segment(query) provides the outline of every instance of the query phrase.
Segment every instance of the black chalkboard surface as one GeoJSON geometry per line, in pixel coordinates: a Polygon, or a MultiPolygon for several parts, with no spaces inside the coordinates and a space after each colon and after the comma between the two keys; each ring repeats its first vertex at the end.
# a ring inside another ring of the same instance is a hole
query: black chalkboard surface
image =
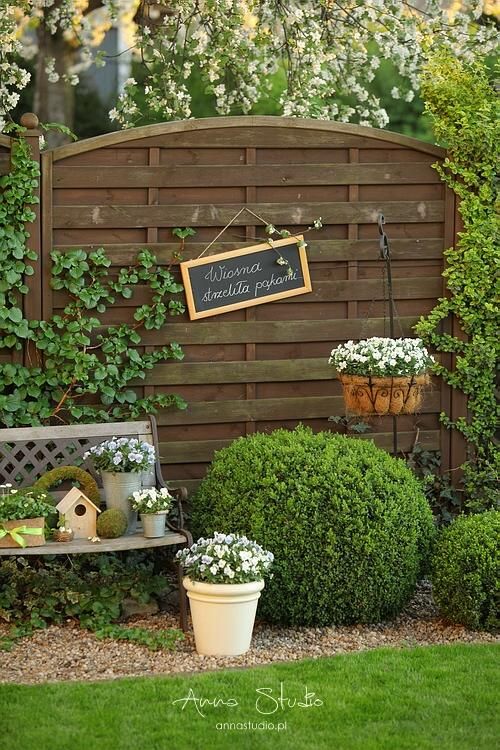
{"type": "Polygon", "coordinates": [[[282,239],[257,245],[180,263],[190,319],[194,320],[309,292],[312,290],[304,242],[301,234],[282,239]]]}

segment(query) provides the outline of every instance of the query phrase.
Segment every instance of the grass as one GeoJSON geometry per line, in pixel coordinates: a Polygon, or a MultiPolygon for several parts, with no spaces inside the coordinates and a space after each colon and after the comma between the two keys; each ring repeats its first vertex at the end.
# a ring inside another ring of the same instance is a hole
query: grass
{"type": "Polygon", "coordinates": [[[128,679],[91,683],[61,683],[36,686],[0,685],[0,715],[2,719],[2,740],[10,750],[208,750],[244,749],[333,750],[490,750],[495,747],[500,729],[498,706],[499,684],[498,665],[499,647],[492,645],[456,645],[397,650],[383,649],[362,653],[255,668],[185,676],[128,679]],[[226,722],[254,724],[254,729],[216,728],[226,722]],[[203,705],[193,699],[223,700],[234,705],[203,705]],[[290,703],[279,704],[280,682],[290,703]],[[309,707],[293,705],[293,698],[303,703],[318,703],[309,707]]]}

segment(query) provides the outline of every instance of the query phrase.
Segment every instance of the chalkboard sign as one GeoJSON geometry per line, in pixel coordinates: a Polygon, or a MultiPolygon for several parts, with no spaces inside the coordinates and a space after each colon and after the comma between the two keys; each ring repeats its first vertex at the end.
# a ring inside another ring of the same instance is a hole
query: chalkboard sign
{"type": "Polygon", "coordinates": [[[217,255],[184,262],[180,264],[190,319],[194,320],[309,292],[312,290],[304,243],[301,235],[273,241],[272,246],[266,243],[223,253],[217,255]]]}

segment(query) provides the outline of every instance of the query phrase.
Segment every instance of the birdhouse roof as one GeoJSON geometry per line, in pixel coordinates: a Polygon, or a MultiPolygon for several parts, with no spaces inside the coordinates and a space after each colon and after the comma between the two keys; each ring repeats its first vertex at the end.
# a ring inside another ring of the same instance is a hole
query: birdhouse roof
{"type": "Polygon", "coordinates": [[[72,507],[78,503],[83,503],[89,506],[98,513],[102,512],[78,487],[73,487],[61,500],[57,505],[56,508],[61,514],[67,513],[72,507]]]}

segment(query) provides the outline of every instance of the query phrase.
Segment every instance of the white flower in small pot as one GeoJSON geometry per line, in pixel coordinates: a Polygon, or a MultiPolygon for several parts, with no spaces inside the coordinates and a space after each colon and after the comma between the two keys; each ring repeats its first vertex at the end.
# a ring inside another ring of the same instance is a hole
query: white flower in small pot
{"type": "Polygon", "coordinates": [[[168,488],[164,487],[159,490],[155,488],[146,488],[132,493],[130,500],[133,509],[140,514],[143,526],[143,532],[145,537],[152,538],[164,536],[166,517],[172,506],[175,499],[170,493],[168,488]]]}
{"type": "Polygon", "coordinates": [[[258,600],[274,558],[273,554],[245,536],[215,532],[212,538],[201,538],[189,548],[178,551],[176,558],[183,567],[186,575],[183,580],[189,599],[197,652],[204,655],[239,655],[249,650],[258,600]]]}
{"type": "Polygon", "coordinates": [[[118,508],[126,514],[129,520],[127,533],[134,533],[137,520],[137,513],[132,510],[128,497],[142,488],[142,474],[153,467],[156,459],[155,450],[153,446],[136,438],[113,438],[89,449],[84,455],[84,459],[90,459],[101,476],[107,508],[118,508]]]}
{"type": "Polygon", "coordinates": [[[381,337],[373,337],[357,342],[351,340],[332,350],[329,363],[336,368],[338,377],[342,384],[347,411],[354,414],[389,414],[414,413],[418,411],[422,401],[424,386],[429,383],[428,369],[434,361],[420,339],[404,338],[397,339],[381,337]]]}

